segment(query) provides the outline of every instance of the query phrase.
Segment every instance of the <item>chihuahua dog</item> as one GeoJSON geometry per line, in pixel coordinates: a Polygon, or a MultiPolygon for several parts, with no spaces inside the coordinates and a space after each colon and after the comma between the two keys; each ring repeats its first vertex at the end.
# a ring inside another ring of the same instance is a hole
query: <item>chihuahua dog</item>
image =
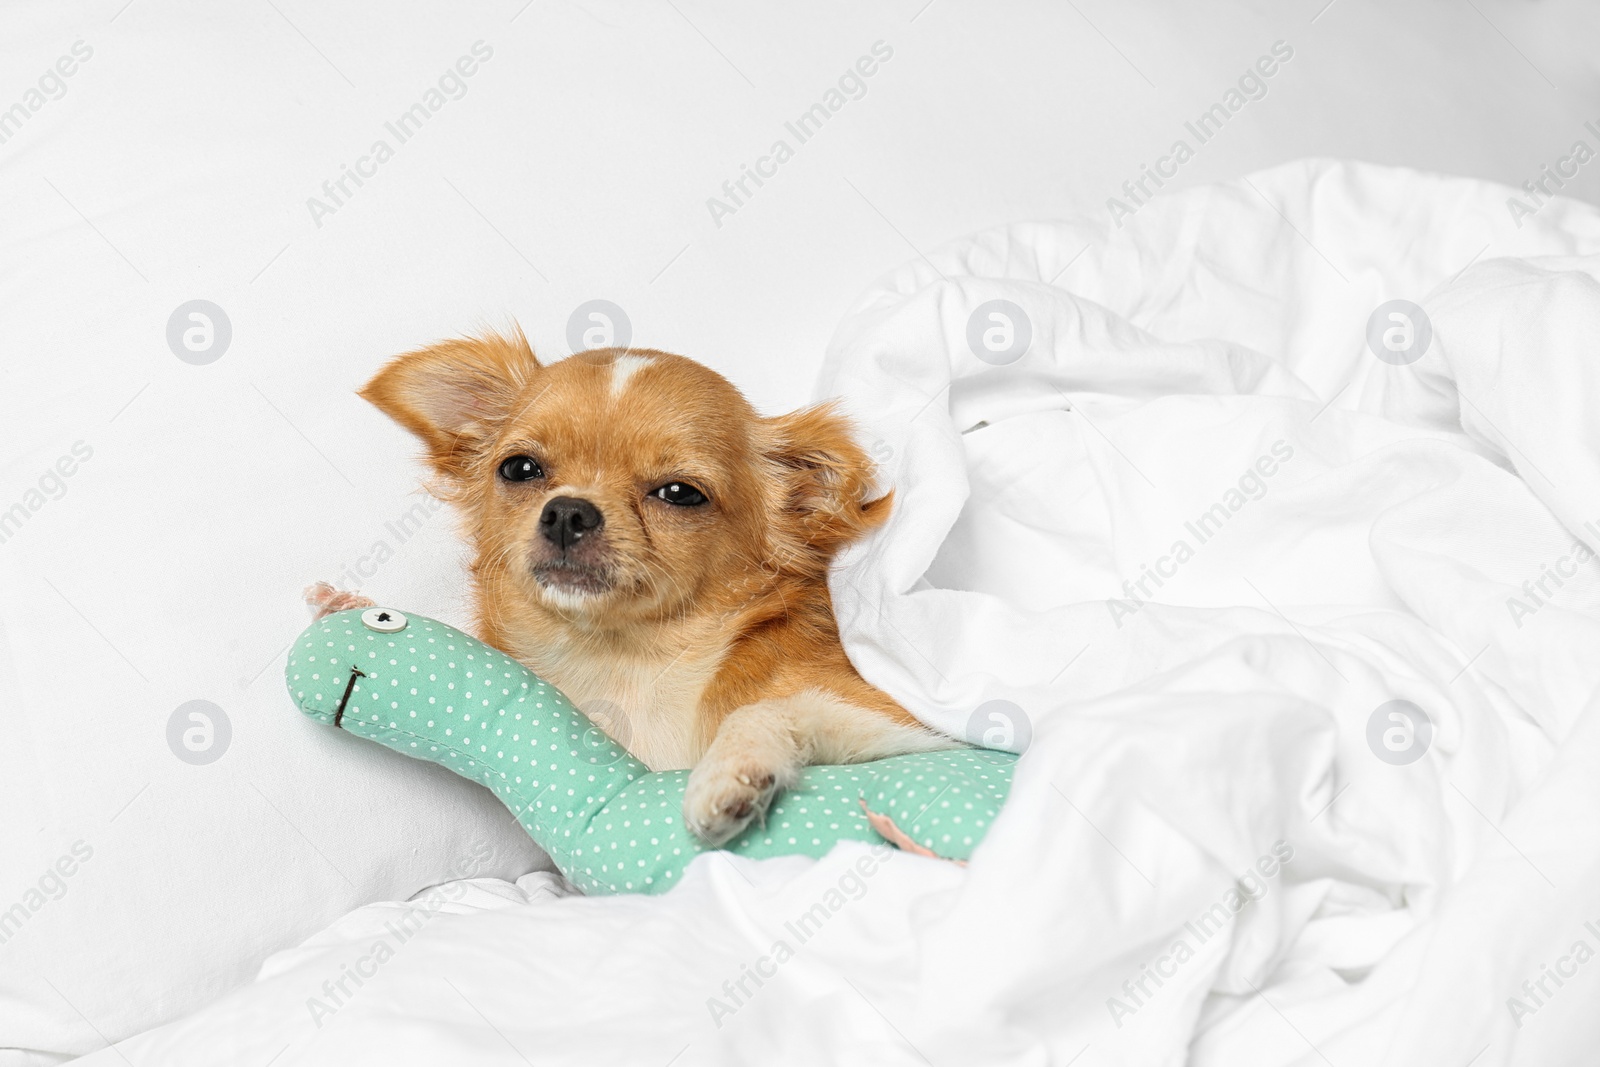
{"type": "Polygon", "coordinates": [[[480,636],[558,687],[652,769],[692,768],[683,808],[686,824],[702,841],[718,845],[738,835],[807,764],[856,762],[959,744],[922,726],[890,697],[861,678],[842,650],[826,580],[835,553],[883,523],[892,497],[869,500],[872,466],[844,420],[826,405],[763,419],[727,379],[689,358],[652,350],[597,349],[543,365],[519,332],[442,343],[395,358],[360,393],[422,441],[442,495],[462,511],[475,555],[473,569],[480,636]]]}

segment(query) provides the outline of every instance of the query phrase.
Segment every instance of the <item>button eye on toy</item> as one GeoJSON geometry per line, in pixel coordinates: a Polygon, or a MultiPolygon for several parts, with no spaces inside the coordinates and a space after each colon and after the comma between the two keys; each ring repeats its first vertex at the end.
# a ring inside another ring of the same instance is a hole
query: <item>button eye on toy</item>
{"type": "Polygon", "coordinates": [[[391,609],[374,607],[361,612],[361,623],[369,629],[379,633],[396,633],[406,628],[408,621],[406,615],[391,609]]]}

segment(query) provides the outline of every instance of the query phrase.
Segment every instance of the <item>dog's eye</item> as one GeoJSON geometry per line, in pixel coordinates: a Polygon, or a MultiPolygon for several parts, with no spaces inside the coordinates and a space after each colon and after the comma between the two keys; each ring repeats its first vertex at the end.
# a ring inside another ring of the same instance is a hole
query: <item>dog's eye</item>
{"type": "Polygon", "coordinates": [[[652,495],[670,504],[687,507],[707,503],[707,498],[703,492],[688,483],[672,482],[653,490],[652,495]]]}
{"type": "Polygon", "coordinates": [[[503,460],[498,469],[499,476],[504,480],[510,482],[526,482],[542,477],[544,473],[541,467],[530,455],[518,454],[503,460]]]}

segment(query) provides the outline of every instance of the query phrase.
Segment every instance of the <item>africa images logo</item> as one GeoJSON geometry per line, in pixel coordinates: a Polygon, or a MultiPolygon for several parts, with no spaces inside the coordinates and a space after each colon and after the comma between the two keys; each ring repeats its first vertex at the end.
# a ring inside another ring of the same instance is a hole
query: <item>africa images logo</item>
{"type": "Polygon", "coordinates": [[[417,101],[383,126],[388,136],[375,139],[364,154],[357,158],[353,167],[342,163],[339,176],[323,181],[322,197],[310,196],[305,203],[317,229],[323,226],[325,217],[335,215],[367,181],[377,176],[379,167],[395,157],[398,146],[403,145],[420,132],[424,125],[450,102],[464,97],[470,91],[468,82],[494,55],[494,49],[482,39],[471,44],[470,55],[462,55],[436,79],[436,84],[428,87],[417,101]]]}
{"type": "Polygon", "coordinates": [[[1141,967],[1136,975],[1122,982],[1122,996],[1110,996],[1106,1002],[1108,1013],[1119,1030],[1127,1018],[1136,1015],[1153,1001],[1167,981],[1177,977],[1183,965],[1198,955],[1198,950],[1217,936],[1231,929],[1234,918],[1247,908],[1265,898],[1270,891],[1273,881],[1294,858],[1295,849],[1281,838],[1272,844],[1269,851],[1258,856],[1253,866],[1245,869],[1217,901],[1185,923],[1165,952],[1141,967]]]}
{"type": "Polygon", "coordinates": [[[766,153],[756,158],[753,165],[740,164],[740,174],[722,183],[721,196],[707,197],[706,207],[716,228],[721,228],[726,217],[736,214],[768,180],[776,177],[781,166],[794,158],[797,149],[817,135],[828,121],[851,101],[862,99],[868,93],[868,82],[894,55],[894,49],[882,39],[872,43],[869,54],[862,55],[838,77],[835,84],[824,92],[820,99],[792,120],[784,123],[785,136],[775,139],[766,153]]]}
{"type": "Polygon", "coordinates": [[[1122,190],[1126,198],[1111,197],[1105,202],[1111,221],[1120,229],[1125,218],[1132,216],[1155,196],[1155,192],[1177,176],[1182,165],[1194,158],[1199,148],[1217,136],[1229,120],[1249,103],[1263,99],[1269,92],[1268,80],[1293,58],[1294,50],[1284,39],[1272,43],[1270,54],[1260,56],[1222,95],[1220,102],[1213,104],[1193,120],[1184,123],[1185,132],[1194,139],[1194,145],[1182,137],[1175,140],[1167,153],[1157,158],[1154,167],[1142,163],[1140,175],[1123,183],[1122,190]]]}

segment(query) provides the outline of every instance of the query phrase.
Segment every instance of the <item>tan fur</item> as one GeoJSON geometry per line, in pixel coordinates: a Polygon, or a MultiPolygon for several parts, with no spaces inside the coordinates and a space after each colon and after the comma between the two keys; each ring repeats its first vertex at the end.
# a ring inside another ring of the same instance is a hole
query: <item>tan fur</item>
{"type": "Polygon", "coordinates": [[[652,769],[694,767],[684,810],[689,827],[712,844],[735,837],[807,763],[852,762],[956,743],[925,729],[892,699],[860,678],[842,650],[825,578],[835,552],[883,523],[891,498],[868,501],[872,465],[841,417],[826,405],[763,419],[726,379],[689,358],[649,350],[600,349],[542,366],[521,333],[441,343],[397,358],[368,383],[361,394],[423,440],[442,492],[461,509],[473,549],[480,637],[519,659],[607,723],[607,729],[652,769]],[[546,501],[574,497],[598,507],[604,525],[563,550],[541,535],[539,523],[546,501]],[[532,455],[545,475],[531,482],[507,482],[496,473],[503,459],[532,455]],[[710,499],[695,507],[678,507],[651,495],[670,481],[692,484],[710,499]]]}

